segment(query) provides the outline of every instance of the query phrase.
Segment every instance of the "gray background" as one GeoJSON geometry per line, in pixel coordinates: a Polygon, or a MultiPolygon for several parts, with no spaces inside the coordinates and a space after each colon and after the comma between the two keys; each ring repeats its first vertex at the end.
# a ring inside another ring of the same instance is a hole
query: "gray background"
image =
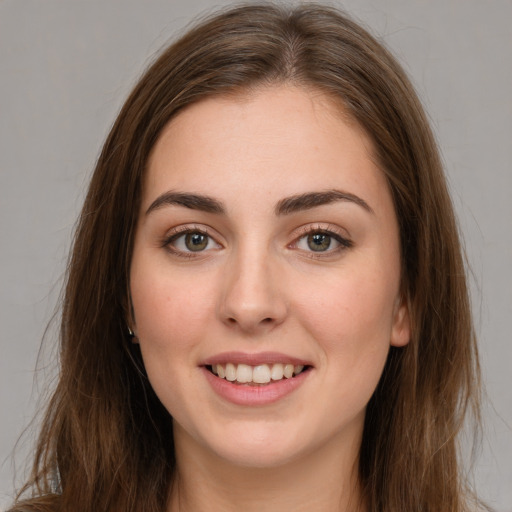
{"type": "MultiPolygon", "coordinates": [[[[13,487],[12,450],[21,431],[33,415],[39,395],[53,375],[51,362],[54,331],[50,330],[47,349],[41,359],[43,367],[33,385],[40,340],[57,302],[72,232],[89,175],[102,142],[122,102],[151,56],[200,12],[231,3],[212,0],[117,0],[0,0],[0,410],[0,508],[7,503],[13,487]]],[[[500,511],[512,511],[512,380],[510,376],[512,317],[512,166],[512,0],[347,0],[338,4],[381,36],[409,71],[429,114],[438,137],[466,243],[473,274],[471,283],[488,397],[484,410],[486,427],[481,454],[475,468],[475,480],[482,496],[500,511]]],[[[18,466],[30,450],[30,435],[17,451],[18,466]]]]}

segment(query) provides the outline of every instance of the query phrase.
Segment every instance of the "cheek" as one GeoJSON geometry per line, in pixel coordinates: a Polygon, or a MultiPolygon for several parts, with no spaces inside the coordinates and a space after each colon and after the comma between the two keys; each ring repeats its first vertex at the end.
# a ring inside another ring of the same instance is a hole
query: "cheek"
{"type": "Polygon", "coordinates": [[[185,349],[189,350],[200,338],[201,334],[207,326],[212,309],[211,293],[208,292],[208,281],[199,279],[192,282],[188,279],[181,277],[179,273],[169,273],[168,269],[159,269],[154,265],[146,265],[143,272],[139,272],[137,266],[132,267],[131,289],[137,333],[142,344],[149,344],[152,351],[165,352],[177,352],[185,349]]]}
{"type": "Polygon", "coordinates": [[[367,277],[359,278],[354,275],[347,279],[341,279],[337,282],[335,277],[328,281],[325,286],[307,289],[302,302],[298,307],[305,322],[309,323],[309,329],[318,333],[321,339],[329,340],[337,344],[343,341],[357,340],[361,344],[376,342],[380,340],[385,340],[389,343],[393,317],[393,306],[395,299],[395,293],[389,293],[389,289],[380,282],[367,277]]]}
{"type": "Polygon", "coordinates": [[[193,386],[196,368],[197,350],[211,323],[211,301],[206,300],[210,295],[206,289],[206,284],[199,281],[191,283],[189,279],[180,278],[179,273],[169,273],[168,269],[158,267],[154,263],[143,267],[132,265],[131,284],[132,299],[135,315],[135,323],[142,356],[149,380],[155,392],[168,411],[174,416],[182,417],[188,405],[182,400],[193,386]]]}
{"type": "Polygon", "coordinates": [[[331,276],[318,286],[309,286],[303,295],[303,301],[298,306],[303,325],[315,339],[327,364],[338,374],[354,383],[369,380],[376,385],[386,359],[390,344],[393,321],[394,306],[398,285],[394,270],[385,272],[378,267],[368,264],[355,267],[339,276],[331,276]]]}
{"type": "Polygon", "coordinates": [[[306,328],[317,341],[325,371],[322,375],[324,388],[331,390],[329,401],[325,406],[328,410],[325,414],[335,414],[335,422],[346,421],[362,413],[378,385],[387,357],[390,345],[392,306],[387,294],[367,282],[354,279],[339,286],[331,288],[331,293],[313,302],[313,307],[310,301],[309,313],[304,309],[304,316],[307,320],[306,328]]]}

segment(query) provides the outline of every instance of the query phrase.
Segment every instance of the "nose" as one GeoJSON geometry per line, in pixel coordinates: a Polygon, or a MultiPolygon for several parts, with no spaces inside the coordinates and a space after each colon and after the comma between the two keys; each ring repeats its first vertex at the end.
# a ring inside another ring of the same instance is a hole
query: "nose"
{"type": "Polygon", "coordinates": [[[226,325],[244,332],[254,334],[268,332],[283,322],[287,315],[287,304],[284,291],[283,280],[276,263],[265,251],[258,252],[247,250],[233,256],[226,270],[222,293],[219,308],[219,312],[221,319],[226,325]]]}

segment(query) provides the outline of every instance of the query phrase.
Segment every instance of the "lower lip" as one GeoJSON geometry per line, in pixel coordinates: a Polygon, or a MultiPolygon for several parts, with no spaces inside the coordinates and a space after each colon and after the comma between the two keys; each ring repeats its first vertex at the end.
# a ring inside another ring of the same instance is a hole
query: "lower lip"
{"type": "Polygon", "coordinates": [[[304,371],[294,377],[277,381],[262,385],[251,385],[237,384],[216,376],[206,368],[202,367],[203,372],[206,378],[215,392],[224,399],[237,405],[254,406],[271,404],[278,401],[287,396],[297,389],[305,381],[311,370],[304,371]]]}

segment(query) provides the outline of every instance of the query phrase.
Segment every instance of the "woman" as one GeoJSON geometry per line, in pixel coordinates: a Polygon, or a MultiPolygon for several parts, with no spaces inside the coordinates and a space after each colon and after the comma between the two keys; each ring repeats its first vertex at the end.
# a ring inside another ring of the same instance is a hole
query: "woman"
{"type": "Polygon", "coordinates": [[[478,415],[478,362],[457,228],[435,143],[415,93],[396,61],[363,29],[333,9],[310,4],[292,10],[256,5],[230,9],[203,22],[166,50],[146,72],[123,107],[100,155],[77,229],[63,305],[60,381],[47,410],[30,479],[12,510],[137,511],[239,510],[464,511],[474,504],[457,461],[456,437],[469,407],[478,415]]]}

